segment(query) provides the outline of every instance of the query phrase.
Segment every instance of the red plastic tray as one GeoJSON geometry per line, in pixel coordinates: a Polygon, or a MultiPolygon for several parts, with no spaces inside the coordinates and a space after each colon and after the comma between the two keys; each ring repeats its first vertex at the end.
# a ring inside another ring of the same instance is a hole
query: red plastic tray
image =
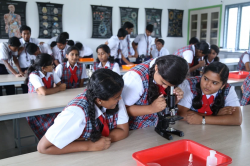
{"type": "MultiPolygon", "coordinates": [[[[148,149],[136,152],[132,155],[135,160],[136,160],[137,164],[137,166],[146,166],[151,164],[149,163],[156,163],[161,165],[159,166],[188,166],[189,162],[189,157],[192,152],[193,156],[193,163],[192,161],[193,166],[201,166],[206,165],[206,160],[207,158],[210,154],[209,150],[213,150],[210,148],[205,146],[191,140],[184,139],[182,140],[181,140],[166,144],[155,147],[148,149]]],[[[216,151],[217,162],[217,166],[225,166],[232,163],[232,159],[228,156],[216,151]]]]}
{"type": "Polygon", "coordinates": [[[250,73],[245,71],[241,71],[239,72],[230,72],[229,74],[229,78],[241,79],[245,79],[249,74],[250,73]]]}

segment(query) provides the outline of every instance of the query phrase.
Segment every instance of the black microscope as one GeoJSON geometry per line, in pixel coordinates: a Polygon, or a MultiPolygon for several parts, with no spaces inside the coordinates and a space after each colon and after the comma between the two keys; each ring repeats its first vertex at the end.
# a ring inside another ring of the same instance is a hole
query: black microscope
{"type": "Polygon", "coordinates": [[[171,134],[173,134],[183,137],[184,135],[183,131],[182,131],[175,129],[169,125],[174,125],[176,120],[177,121],[183,119],[183,117],[177,115],[176,113],[177,111],[175,105],[175,97],[177,97],[173,94],[174,86],[169,87],[171,88],[167,88],[165,89],[167,96],[164,96],[166,100],[167,106],[169,109],[170,110],[166,110],[166,109],[158,113],[158,123],[156,127],[155,126],[155,131],[160,135],[165,138],[169,140],[172,140],[173,138],[171,134]],[[164,114],[161,113],[164,111],[164,114]]]}

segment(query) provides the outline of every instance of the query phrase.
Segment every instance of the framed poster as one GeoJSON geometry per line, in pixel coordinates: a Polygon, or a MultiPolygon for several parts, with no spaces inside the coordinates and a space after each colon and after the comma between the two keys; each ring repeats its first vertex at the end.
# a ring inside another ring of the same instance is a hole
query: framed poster
{"type": "Polygon", "coordinates": [[[148,24],[152,24],[154,26],[154,30],[151,35],[152,37],[156,37],[161,38],[161,23],[162,13],[162,9],[146,8],[145,7],[146,19],[146,27],[148,24]]]}
{"type": "Polygon", "coordinates": [[[51,38],[55,36],[57,36],[63,31],[62,22],[62,16],[63,4],[46,3],[38,2],[37,3],[39,18],[39,38],[51,38]]]}
{"type": "Polygon", "coordinates": [[[26,25],[26,2],[18,1],[6,1],[0,0],[0,20],[1,18],[0,25],[0,38],[3,39],[7,39],[11,37],[15,36],[19,38],[21,37],[20,29],[21,25],[26,25]]]}
{"type": "Polygon", "coordinates": [[[182,32],[182,28],[183,16],[184,10],[168,9],[169,22],[168,29],[168,33],[167,37],[183,37],[182,32]]]}
{"type": "Polygon", "coordinates": [[[125,22],[131,22],[134,26],[133,32],[132,30],[130,37],[132,38],[135,38],[138,34],[138,12],[139,8],[134,8],[124,7],[120,7],[121,24],[121,28],[123,26],[125,22]]]}
{"type": "Polygon", "coordinates": [[[92,9],[92,20],[93,24],[92,29],[92,38],[110,38],[112,35],[112,7],[105,6],[101,6],[91,5],[92,9]]]}

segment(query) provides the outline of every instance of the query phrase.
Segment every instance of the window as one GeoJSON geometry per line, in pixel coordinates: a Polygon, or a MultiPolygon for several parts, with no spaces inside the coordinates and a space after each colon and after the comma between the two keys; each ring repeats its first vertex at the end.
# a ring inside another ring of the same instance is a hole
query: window
{"type": "Polygon", "coordinates": [[[249,19],[250,13],[250,3],[240,3],[242,4],[227,5],[225,9],[225,17],[224,36],[224,48],[229,48],[235,50],[246,50],[250,48],[250,36],[249,38],[250,32],[250,23],[249,19]]]}

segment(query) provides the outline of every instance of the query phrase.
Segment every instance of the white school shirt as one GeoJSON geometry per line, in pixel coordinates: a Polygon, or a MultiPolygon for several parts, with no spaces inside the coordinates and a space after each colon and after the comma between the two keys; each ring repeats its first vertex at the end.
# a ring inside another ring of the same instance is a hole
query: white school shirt
{"type": "Polygon", "coordinates": [[[140,34],[135,38],[133,42],[136,43],[138,43],[137,49],[139,56],[143,54],[149,56],[150,56],[150,50],[151,52],[150,48],[151,49],[152,38],[151,36],[147,36],[146,33],[144,34],[140,34]],[[148,48],[147,45],[147,40],[149,41],[148,44],[148,48]],[[148,54],[146,54],[146,53],[148,49],[148,54]]]}
{"type": "Polygon", "coordinates": [[[49,47],[50,45],[53,41],[56,41],[58,36],[56,36],[52,37],[48,42],[49,47]]]}
{"type": "MultiPolygon", "coordinates": [[[[45,43],[41,44],[38,45],[38,46],[41,53],[45,53],[51,55],[52,55],[52,51],[50,47],[51,46],[47,46],[49,45],[45,43]]],[[[30,60],[35,60],[36,58],[36,56],[34,55],[30,55],[30,60]]]]}
{"type": "Polygon", "coordinates": [[[48,72],[46,75],[46,77],[40,70],[39,72],[40,76],[39,76],[35,74],[30,74],[29,77],[29,82],[34,86],[35,90],[43,86],[44,86],[44,84],[42,80],[42,78],[44,78],[45,76],[46,80],[49,80],[47,79],[51,76],[49,75],[53,75],[53,80],[56,85],[58,83],[62,80],[55,74],[54,70],[53,72],[48,72]]]}
{"type": "Polygon", "coordinates": [[[213,62],[214,62],[214,58],[210,63],[208,59],[207,58],[206,62],[207,60],[207,64],[209,64],[213,62]]]}
{"type": "Polygon", "coordinates": [[[242,59],[242,61],[244,64],[250,61],[249,58],[249,54],[248,53],[244,54],[244,55],[242,59]]]}
{"type": "MultiPolygon", "coordinates": [[[[191,91],[189,83],[186,79],[182,84],[179,85],[179,89],[180,87],[184,93],[184,95],[183,97],[178,104],[185,107],[190,109],[192,105],[192,101],[194,97],[193,98],[193,93],[191,91]]],[[[239,100],[237,94],[236,94],[234,86],[231,86],[230,91],[229,89],[229,94],[227,96],[225,100],[225,107],[228,106],[236,107],[240,106],[239,100]]],[[[206,95],[207,98],[209,99],[211,95],[215,96],[213,97],[215,98],[217,94],[217,91],[216,93],[210,95],[206,95]]]]}
{"type": "Polygon", "coordinates": [[[11,61],[13,56],[17,56],[18,54],[17,50],[16,52],[11,51],[9,47],[8,48],[8,43],[6,42],[2,42],[4,43],[0,43],[0,64],[4,64],[4,61],[2,60],[8,60],[9,63],[11,61]]]}
{"type": "MultiPolygon", "coordinates": [[[[115,62],[112,70],[113,71],[120,75],[120,69],[119,64],[115,62]]],[[[98,68],[104,68],[106,67],[110,68],[110,63],[111,62],[107,61],[104,67],[102,67],[101,61],[98,65],[98,68]]]]}
{"type": "MultiPolygon", "coordinates": [[[[18,58],[19,64],[21,68],[26,68],[30,67],[31,63],[31,60],[35,58],[34,57],[28,53],[26,51],[26,43],[22,37],[21,39],[19,39],[21,43],[21,47],[24,47],[24,49],[20,54],[18,58]],[[27,53],[27,57],[26,59],[26,55],[27,53]]],[[[37,45],[39,45],[39,41],[38,40],[34,38],[30,38],[29,43],[33,43],[37,45]]]]}
{"type": "MultiPolygon", "coordinates": [[[[62,78],[63,68],[62,64],[60,64],[56,67],[55,72],[59,78],[62,78]]],[[[81,79],[88,78],[86,71],[86,69],[85,64],[81,64],[83,63],[79,64],[82,65],[82,72],[80,80],[81,79]]],[[[68,68],[70,65],[68,61],[67,62],[66,67],[68,68]]],[[[77,66],[77,63],[76,63],[73,68],[72,70],[74,70],[75,66],[77,66]]]]}
{"type": "Polygon", "coordinates": [[[120,43],[120,41],[118,37],[119,36],[112,36],[108,41],[108,45],[110,49],[110,56],[114,57],[114,59],[119,58],[118,55],[118,50],[119,48],[122,49],[122,47],[120,43]]]}
{"type": "Polygon", "coordinates": [[[130,55],[134,55],[134,53],[135,53],[133,49],[132,44],[130,41],[130,35],[128,34],[125,39],[120,41],[120,43],[122,46],[122,50],[121,51],[124,57],[126,58],[130,55]],[[129,49],[128,47],[129,45],[129,49]]]}
{"type": "MultiPolygon", "coordinates": [[[[56,146],[57,148],[62,149],[66,146],[80,137],[86,125],[86,121],[84,111],[80,108],[77,106],[69,106],[63,111],[55,118],[54,123],[47,131],[45,135],[49,142],[56,146]]],[[[117,125],[119,125],[127,123],[129,118],[123,100],[121,99],[118,104],[119,104],[118,118],[117,125]]],[[[103,116],[105,119],[104,113],[106,112],[106,108],[102,107],[102,109],[100,109],[95,104],[95,118],[96,120],[99,116],[103,116]]]]}
{"type": "MultiPolygon", "coordinates": [[[[53,55],[56,61],[57,60],[60,62],[58,63],[63,63],[62,59],[63,61],[61,54],[61,50],[59,49],[57,45],[54,47],[53,46],[52,53],[53,51],[53,55]]],[[[68,46],[67,43],[65,47],[62,51],[63,51],[63,57],[66,58],[66,53],[67,49],[71,46],[68,46]]]]}
{"type": "MultiPolygon", "coordinates": [[[[140,99],[143,94],[144,90],[143,84],[141,78],[139,74],[133,71],[127,71],[123,76],[124,83],[124,87],[122,93],[122,97],[124,101],[125,105],[129,106],[133,105],[140,99]]],[[[157,59],[153,59],[150,63],[150,68],[155,64],[155,60],[157,59]]]]}
{"type": "Polygon", "coordinates": [[[156,50],[156,44],[152,44],[151,47],[152,52],[155,48],[156,50]]]}
{"type": "Polygon", "coordinates": [[[91,48],[85,45],[82,46],[84,47],[80,50],[79,55],[81,57],[83,57],[93,55],[93,52],[91,48]]]}
{"type": "Polygon", "coordinates": [[[158,49],[151,50],[153,51],[151,53],[153,57],[154,58],[160,57],[165,55],[169,55],[169,52],[166,48],[162,47],[162,48],[159,52],[158,49]]]}
{"type": "Polygon", "coordinates": [[[188,50],[184,51],[183,53],[183,57],[187,62],[191,64],[195,55],[195,47],[196,46],[192,45],[192,50],[194,51],[188,50]]]}

